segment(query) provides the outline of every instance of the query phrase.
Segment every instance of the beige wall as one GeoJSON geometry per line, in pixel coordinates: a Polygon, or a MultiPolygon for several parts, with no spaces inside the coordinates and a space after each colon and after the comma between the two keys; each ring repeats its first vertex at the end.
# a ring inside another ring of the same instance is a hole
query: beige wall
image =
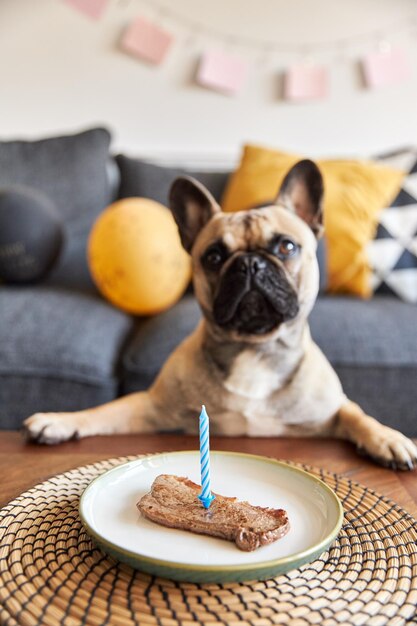
{"type": "MultiPolygon", "coordinates": [[[[403,144],[417,143],[417,34],[397,33],[391,38],[405,47],[413,63],[413,80],[395,88],[367,91],[361,85],[356,59],[373,45],[371,39],[367,44],[353,46],[338,59],[328,53],[316,54],[316,60],[331,63],[332,93],[327,101],[295,105],[279,100],[279,72],[296,56],[279,52],[260,65],[256,65],[256,55],[244,50],[239,52],[255,63],[246,88],[236,97],[226,97],[195,86],[191,80],[200,49],[213,44],[213,40],[203,35],[190,42],[182,26],[165,16],[165,25],[177,35],[177,41],[164,65],[155,69],[124,55],[117,48],[118,37],[130,18],[140,13],[154,15],[151,0],[109,0],[111,5],[100,22],[94,23],[58,0],[0,0],[0,137],[37,136],[102,123],[113,128],[116,149],[157,158],[163,156],[174,160],[179,156],[189,160],[234,159],[242,141],[248,140],[317,155],[330,154],[366,154],[403,144]]],[[[308,41],[321,42],[389,27],[417,9],[414,0],[211,0],[175,0],[176,9],[224,31],[291,42],[308,41]]],[[[175,1],[164,0],[167,5],[175,1]]]]}

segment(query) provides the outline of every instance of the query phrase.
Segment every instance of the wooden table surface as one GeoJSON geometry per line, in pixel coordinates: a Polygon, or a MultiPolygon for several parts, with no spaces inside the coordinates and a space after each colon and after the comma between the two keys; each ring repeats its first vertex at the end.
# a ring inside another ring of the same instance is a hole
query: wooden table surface
{"type": "MultiPolygon", "coordinates": [[[[52,447],[25,443],[19,433],[0,431],[0,507],[34,485],[54,475],[76,467],[97,461],[120,456],[167,451],[196,449],[196,438],[192,436],[172,435],[137,435],[104,437],[95,437],[82,440],[69,442],[52,447]]],[[[332,471],[361,483],[394,500],[410,513],[417,518],[417,470],[412,472],[395,472],[378,466],[366,459],[357,455],[353,446],[349,443],[328,439],[242,438],[211,437],[211,449],[217,450],[239,451],[306,463],[310,465],[332,471]]]]}

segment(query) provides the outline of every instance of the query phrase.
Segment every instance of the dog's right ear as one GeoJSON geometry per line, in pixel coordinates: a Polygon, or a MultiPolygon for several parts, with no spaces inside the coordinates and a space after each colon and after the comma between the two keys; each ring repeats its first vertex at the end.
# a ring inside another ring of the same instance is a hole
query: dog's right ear
{"type": "Polygon", "coordinates": [[[169,202],[171,210],[178,227],[182,244],[185,249],[190,253],[197,235],[210,219],[217,213],[221,211],[219,206],[210,193],[204,186],[195,179],[191,177],[184,176],[176,179],[172,184],[169,195],[169,202]]]}
{"type": "Polygon", "coordinates": [[[291,210],[310,226],[317,238],[321,237],[323,230],[323,212],[322,208],[324,188],[322,175],[317,165],[311,160],[306,159],[300,161],[294,165],[286,175],[282,183],[276,203],[281,204],[291,210]]]}

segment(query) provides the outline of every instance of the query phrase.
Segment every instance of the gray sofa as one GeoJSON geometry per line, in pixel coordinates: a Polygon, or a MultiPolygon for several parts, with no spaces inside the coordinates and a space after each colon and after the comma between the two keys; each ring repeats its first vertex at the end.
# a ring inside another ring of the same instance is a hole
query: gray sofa
{"type": "MultiPolygon", "coordinates": [[[[157,316],[149,318],[135,318],[116,309],[99,295],[90,278],[86,261],[86,242],[92,223],[103,208],[117,197],[144,196],[165,203],[170,183],[183,170],[163,167],[119,155],[114,160],[110,155],[110,135],[105,129],[94,129],[77,135],[32,142],[0,142],[0,186],[15,184],[29,185],[41,190],[51,198],[61,215],[65,228],[65,247],[57,266],[43,282],[26,286],[0,286],[0,429],[19,429],[24,418],[34,412],[74,410],[96,405],[126,393],[146,388],[151,384],[167,356],[195,326],[201,315],[192,293],[188,292],[176,306],[157,316]]],[[[338,372],[347,394],[384,423],[399,428],[408,435],[417,436],[417,308],[390,296],[381,296],[365,301],[349,297],[332,297],[321,294],[310,317],[312,334],[338,372]]],[[[219,198],[227,180],[227,172],[192,172],[219,198]]]]}

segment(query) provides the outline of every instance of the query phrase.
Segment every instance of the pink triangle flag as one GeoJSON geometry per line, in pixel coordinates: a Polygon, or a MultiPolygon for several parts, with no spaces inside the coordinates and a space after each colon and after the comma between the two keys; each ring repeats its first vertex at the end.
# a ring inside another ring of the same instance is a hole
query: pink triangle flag
{"type": "Polygon", "coordinates": [[[398,47],[387,47],[386,50],[371,53],[363,58],[362,63],[365,81],[368,87],[373,88],[400,83],[406,81],[410,76],[410,68],[408,60],[403,49],[398,47]]]}
{"type": "Polygon", "coordinates": [[[288,68],[285,76],[284,87],[284,95],[285,99],[293,101],[302,101],[327,98],[328,92],[328,71],[325,66],[308,63],[295,64],[288,68]]]}
{"type": "Polygon", "coordinates": [[[66,3],[85,15],[94,20],[98,20],[102,15],[105,9],[107,4],[107,0],[64,0],[66,3]]]}
{"type": "Polygon", "coordinates": [[[205,87],[231,95],[235,94],[241,90],[245,83],[248,71],[248,65],[242,58],[217,50],[212,49],[204,53],[200,61],[196,79],[197,83],[205,87]]]}
{"type": "Polygon", "coordinates": [[[121,48],[125,51],[140,59],[144,60],[156,65],[162,63],[173,41],[173,36],[168,32],[164,30],[154,23],[141,16],[135,19],[128,27],[124,33],[121,42],[121,48]]]}

